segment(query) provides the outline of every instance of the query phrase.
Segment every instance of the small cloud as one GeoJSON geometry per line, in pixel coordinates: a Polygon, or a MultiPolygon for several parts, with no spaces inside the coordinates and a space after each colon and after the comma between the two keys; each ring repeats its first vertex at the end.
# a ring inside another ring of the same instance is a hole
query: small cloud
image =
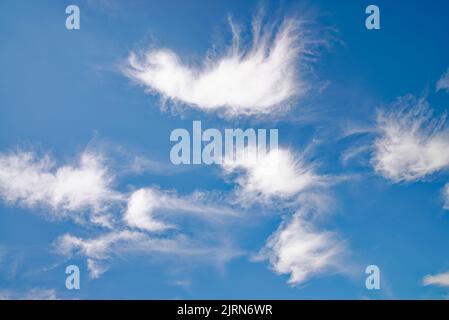
{"type": "Polygon", "coordinates": [[[135,227],[149,231],[162,231],[173,227],[168,224],[157,220],[153,217],[154,210],[160,206],[165,204],[165,201],[158,201],[162,198],[159,198],[157,193],[150,189],[141,189],[134,192],[131,196],[128,202],[128,207],[124,215],[124,219],[127,224],[132,227],[135,227]]]}
{"type": "Polygon", "coordinates": [[[294,286],[303,283],[312,277],[330,271],[341,271],[341,258],[345,251],[344,246],[339,238],[335,233],[327,231],[319,231],[312,222],[305,217],[310,213],[303,210],[299,210],[289,219],[283,222],[267,241],[265,246],[255,260],[261,260],[268,259],[271,267],[277,274],[291,274],[288,283],[294,286]]]}
{"type": "Polygon", "coordinates": [[[240,152],[247,152],[248,156],[244,157],[237,157],[242,160],[226,159],[223,165],[223,169],[228,173],[237,173],[236,182],[240,187],[237,193],[239,198],[245,202],[252,202],[260,200],[264,202],[277,198],[286,199],[296,196],[301,192],[314,188],[327,185],[327,179],[317,174],[313,165],[306,162],[303,154],[296,154],[290,150],[285,148],[278,148],[270,151],[266,153],[257,155],[256,150],[245,149],[240,152]]]}
{"type": "Polygon", "coordinates": [[[372,160],[375,170],[384,177],[394,182],[409,182],[421,180],[432,174],[447,168],[449,164],[449,131],[445,117],[438,119],[433,117],[432,111],[424,98],[417,99],[413,96],[409,95],[398,99],[396,103],[391,106],[391,111],[380,111],[377,118],[377,126],[380,136],[374,143],[374,156],[372,160]]]}
{"type": "Polygon", "coordinates": [[[449,92],[449,67],[447,70],[441,77],[437,82],[436,87],[436,91],[445,90],[443,91],[449,92]]]}
{"type": "Polygon", "coordinates": [[[447,183],[443,189],[444,204],[444,209],[449,210],[449,182],[448,185],[447,183]]]}
{"type": "Polygon", "coordinates": [[[427,275],[424,277],[422,282],[424,286],[432,285],[435,286],[445,287],[449,287],[449,272],[444,272],[446,273],[442,273],[433,275],[427,275]]]}

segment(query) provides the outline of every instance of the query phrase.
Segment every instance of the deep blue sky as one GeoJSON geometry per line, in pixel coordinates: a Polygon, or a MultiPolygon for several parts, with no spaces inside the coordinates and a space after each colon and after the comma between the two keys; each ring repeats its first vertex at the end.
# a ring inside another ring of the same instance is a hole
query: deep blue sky
{"type": "MultiPolygon", "coordinates": [[[[373,1],[381,9],[381,30],[369,31],[365,28],[365,8],[371,1],[192,1],[19,1],[0,2],[0,152],[29,147],[51,153],[59,162],[74,157],[93,141],[123,148],[169,165],[170,133],[175,128],[190,128],[193,120],[202,120],[206,127],[249,127],[254,125],[252,118],[223,119],[215,115],[193,111],[182,117],[160,109],[159,97],[147,94],[121,73],[120,66],[131,51],[150,44],[171,49],[184,57],[195,59],[201,58],[213,43],[230,43],[226,17],[231,14],[241,23],[248,25],[260,6],[265,5],[267,17],[308,14],[314,17],[319,31],[316,36],[329,39],[330,46],[322,51],[313,66],[316,80],[330,83],[324,92],[307,100],[307,108],[320,111],[311,119],[302,121],[302,106],[296,106],[289,117],[276,121],[262,121],[258,126],[279,128],[280,144],[300,149],[316,138],[322,141],[314,151],[314,159],[320,162],[319,172],[337,175],[356,175],[360,177],[336,185],[331,189],[336,208],[325,224],[345,238],[351,253],[348,264],[355,265],[352,275],[322,274],[294,288],[285,284],[289,276],[272,273],[267,262],[253,262],[247,255],[232,260],[222,269],[213,266],[155,259],[150,256],[130,256],[112,262],[109,270],[98,279],[88,279],[85,258],[64,260],[52,251],[52,244],[63,232],[86,236],[90,233],[68,220],[54,221],[43,218],[39,212],[47,209],[31,209],[0,201],[0,290],[21,293],[33,288],[54,289],[61,298],[272,298],[302,299],[335,298],[445,298],[449,290],[420,284],[425,275],[449,270],[449,218],[443,208],[441,190],[448,178],[444,174],[425,182],[394,184],[375,174],[368,162],[342,165],[340,155],[358,139],[371,139],[368,135],[339,139],[337,133],[345,124],[366,125],[372,123],[377,108],[387,106],[399,96],[409,93],[419,96],[424,93],[437,114],[449,109],[449,95],[435,92],[435,83],[449,65],[449,1],[373,1]],[[374,263],[381,268],[382,290],[370,291],[365,288],[364,267],[374,263]],[[64,269],[67,264],[78,264],[81,269],[81,291],[66,291],[64,269]],[[81,30],[71,31],[65,29],[65,7],[70,4],[78,4],[81,11],[81,30]],[[177,280],[189,281],[187,286],[174,285],[177,280]]],[[[214,167],[200,166],[166,175],[152,172],[120,179],[116,187],[125,190],[130,186],[158,185],[163,189],[176,189],[179,194],[188,194],[196,190],[226,190],[230,188],[214,167]]],[[[279,216],[267,215],[245,227],[237,227],[228,235],[248,252],[257,252],[281,221],[279,216]]]]}

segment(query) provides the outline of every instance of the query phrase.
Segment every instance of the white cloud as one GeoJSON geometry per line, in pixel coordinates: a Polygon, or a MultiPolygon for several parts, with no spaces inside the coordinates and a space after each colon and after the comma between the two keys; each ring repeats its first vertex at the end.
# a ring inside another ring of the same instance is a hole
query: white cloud
{"type": "Polygon", "coordinates": [[[444,209],[449,210],[449,182],[448,185],[447,183],[443,189],[443,195],[445,203],[444,204],[444,209]]]}
{"type": "Polygon", "coordinates": [[[443,287],[449,287],[449,270],[448,272],[432,275],[426,275],[423,279],[423,285],[427,286],[428,285],[433,285],[443,287]]]}
{"type": "Polygon", "coordinates": [[[153,211],[161,204],[159,200],[161,200],[158,196],[153,190],[149,189],[140,189],[133,193],[130,198],[128,202],[128,207],[124,215],[124,219],[129,226],[136,227],[149,231],[162,231],[172,227],[171,226],[163,222],[156,220],[153,216],[153,211]]]}
{"type": "Polygon", "coordinates": [[[86,261],[87,261],[87,269],[88,267],[90,277],[94,279],[98,278],[103,274],[109,269],[109,266],[104,263],[97,260],[88,258],[86,261]]]}
{"type": "Polygon", "coordinates": [[[437,91],[441,90],[445,90],[445,91],[449,92],[449,67],[447,70],[441,77],[438,81],[436,85],[436,89],[437,91]]]}
{"type": "Polygon", "coordinates": [[[110,267],[108,265],[113,258],[125,254],[150,255],[164,254],[168,257],[179,256],[189,257],[189,261],[193,262],[195,258],[205,261],[209,261],[220,265],[242,254],[241,251],[233,247],[228,243],[215,242],[204,243],[204,241],[195,241],[184,235],[175,235],[170,238],[166,237],[162,238],[151,237],[144,233],[140,232],[125,230],[120,231],[114,231],[91,238],[85,239],[68,234],[66,234],[57,239],[55,246],[58,252],[68,257],[77,256],[86,257],[89,271],[92,278],[97,278],[110,267]]]}
{"type": "Polygon", "coordinates": [[[373,162],[375,170],[384,177],[395,182],[409,182],[423,179],[427,176],[447,168],[449,164],[449,131],[444,117],[440,119],[434,118],[432,112],[424,98],[418,99],[410,95],[398,99],[396,103],[391,106],[392,110],[379,113],[377,120],[377,125],[381,136],[375,141],[373,162]]]}
{"type": "Polygon", "coordinates": [[[223,165],[223,169],[228,173],[238,172],[236,180],[240,187],[237,193],[242,200],[250,202],[256,200],[260,200],[265,201],[274,198],[279,198],[284,199],[295,196],[299,193],[315,187],[323,186],[327,184],[327,179],[317,174],[313,165],[306,163],[303,155],[294,153],[288,149],[279,148],[257,155],[255,151],[248,150],[248,157],[238,157],[239,160],[230,159],[226,159],[223,165]]]}
{"type": "Polygon", "coordinates": [[[200,66],[185,63],[177,54],[168,49],[153,49],[146,52],[140,59],[134,51],[129,55],[127,68],[125,72],[128,76],[147,88],[150,92],[160,94],[163,98],[193,106],[204,111],[210,111],[224,108],[228,115],[235,116],[242,114],[267,114],[276,109],[286,109],[292,99],[303,97],[307,89],[304,79],[304,75],[298,72],[298,65],[304,53],[310,54],[310,47],[306,51],[305,44],[307,40],[303,24],[293,19],[285,19],[277,28],[263,27],[260,19],[256,19],[253,24],[252,44],[246,50],[240,42],[240,28],[230,21],[233,37],[232,46],[225,55],[215,58],[206,58],[200,66]]]}
{"type": "Polygon", "coordinates": [[[55,216],[59,217],[66,216],[68,212],[79,212],[88,210],[92,212],[91,222],[109,225],[108,218],[100,213],[108,207],[109,202],[118,200],[120,196],[111,189],[112,177],[107,170],[101,156],[87,152],[83,153],[76,164],[57,167],[49,155],[39,158],[32,152],[19,151],[0,155],[0,195],[6,202],[17,203],[29,207],[42,205],[51,207],[55,216]]]}
{"type": "Polygon", "coordinates": [[[217,220],[225,217],[230,218],[239,216],[238,212],[220,205],[207,203],[205,194],[200,192],[196,192],[187,197],[182,197],[178,196],[172,192],[163,191],[152,188],[144,188],[136,191],[130,196],[127,209],[123,217],[128,226],[135,227],[148,231],[159,232],[176,227],[165,221],[175,215],[181,214],[191,214],[209,220],[217,220]],[[157,219],[155,215],[160,214],[164,213],[164,221],[157,219]]]}
{"type": "MultiPolygon", "coordinates": [[[[109,227],[109,232],[90,238],[83,238],[68,234],[59,237],[55,243],[59,252],[66,256],[79,255],[85,257],[91,277],[98,277],[109,269],[109,260],[121,253],[126,254],[139,253],[152,255],[163,253],[169,256],[173,254],[199,258],[221,264],[241,254],[240,250],[232,247],[227,240],[222,237],[222,222],[230,222],[240,214],[222,203],[223,197],[216,198],[213,193],[197,191],[187,196],[181,196],[172,191],[160,190],[155,187],[139,189],[131,193],[113,190],[114,175],[106,164],[106,158],[93,152],[84,152],[75,163],[57,166],[49,155],[39,158],[32,152],[17,151],[7,154],[0,154],[0,198],[11,204],[17,204],[32,208],[43,206],[51,208],[51,217],[62,218],[72,218],[84,225],[88,223],[109,227]],[[193,229],[185,234],[181,233],[184,221],[192,217],[197,218],[196,226],[203,222],[207,222],[207,229],[193,229]],[[151,237],[145,232],[158,231],[159,238],[151,237]],[[130,227],[141,229],[139,231],[130,230],[130,227]],[[174,228],[168,233],[163,233],[169,228],[174,228]],[[123,216],[117,220],[118,214],[123,216]]],[[[2,250],[0,250],[0,260],[2,260],[2,250]]]]}
{"type": "Polygon", "coordinates": [[[100,236],[96,238],[86,240],[69,234],[66,234],[60,237],[57,241],[57,247],[60,252],[65,255],[70,255],[74,253],[74,251],[78,251],[88,257],[100,259],[103,259],[109,256],[111,249],[118,243],[124,243],[128,242],[130,243],[145,239],[145,235],[139,232],[135,232],[127,230],[121,231],[114,231],[100,236]]]}
{"type": "Polygon", "coordinates": [[[95,238],[85,239],[68,234],[59,237],[55,243],[55,246],[60,253],[68,257],[75,255],[88,257],[87,262],[88,269],[92,278],[97,278],[109,268],[102,262],[105,260],[110,258],[112,254],[117,252],[118,249],[126,248],[131,249],[138,243],[142,243],[146,240],[146,236],[142,233],[138,232],[134,232],[127,230],[115,231],[101,235],[95,238]]]}
{"type": "Polygon", "coordinates": [[[262,251],[256,258],[257,260],[268,259],[273,270],[279,274],[291,274],[288,283],[292,285],[298,285],[308,280],[309,278],[328,271],[341,271],[341,258],[345,251],[343,244],[335,233],[317,230],[312,221],[308,220],[305,216],[307,212],[302,210],[295,213],[291,219],[283,222],[275,232],[271,235],[262,251]]]}
{"type": "Polygon", "coordinates": [[[24,292],[17,292],[9,290],[0,290],[0,300],[57,300],[57,295],[55,289],[42,289],[34,288],[24,292]]]}
{"type": "Polygon", "coordinates": [[[289,209],[300,207],[293,215],[284,219],[284,221],[270,237],[261,251],[254,259],[258,261],[268,260],[272,269],[279,274],[290,274],[289,284],[296,285],[303,283],[310,278],[329,271],[339,272],[343,269],[340,262],[342,256],[346,250],[336,233],[319,230],[316,226],[317,218],[329,211],[332,200],[323,189],[329,186],[331,178],[317,174],[314,165],[307,163],[304,155],[295,153],[285,148],[274,149],[266,153],[258,154],[253,150],[247,148],[238,151],[238,155],[233,159],[226,158],[222,168],[228,173],[236,174],[235,180],[239,186],[236,192],[239,201],[245,204],[250,204],[256,200],[269,205],[272,200],[277,200],[276,205],[286,205],[289,209]],[[247,152],[245,157],[240,153],[247,152]]]}

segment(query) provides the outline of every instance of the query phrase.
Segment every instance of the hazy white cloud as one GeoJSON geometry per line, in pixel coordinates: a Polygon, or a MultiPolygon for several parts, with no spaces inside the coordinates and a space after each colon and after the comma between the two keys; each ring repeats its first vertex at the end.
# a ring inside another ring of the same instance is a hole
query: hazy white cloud
{"type": "Polygon", "coordinates": [[[128,242],[130,243],[145,239],[145,235],[143,233],[126,230],[121,231],[114,231],[92,239],[84,239],[68,234],[63,235],[58,239],[56,244],[59,251],[60,252],[65,255],[70,255],[74,253],[74,251],[78,251],[88,257],[92,258],[103,259],[109,256],[111,249],[118,243],[124,243],[128,242]]]}
{"type": "Polygon", "coordinates": [[[102,261],[109,258],[114,251],[118,248],[122,247],[132,246],[140,241],[144,241],[146,238],[144,234],[127,230],[115,231],[90,239],[84,239],[68,234],[66,234],[58,238],[55,244],[58,251],[65,256],[70,257],[74,255],[78,255],[87,257],[87,263],[91,278],[97,278],[108,269],[102,261]]]}
{"type": "Polygon", "coordinates": [[[87,152],[83,153],[75,164],[69,164],[57,167],[49,155],[39,158],[32,152],[17,151],[7,154],[0,154],[0,196],[8,203],[18,203],[27,207],[33,207],[41,205],[48,206],[53,209],[53,214],[58,217],[67,216],[68,212],[80,212],[88,210],[92,212],[91,222],[102,224],[108,224],[107,217],[100,213],[108,207],[109,202],[118,200],[120,196],[111,189],[112,177],[103,162],[102,157],[96,154],[87,152]]]}
{"type": "Polygon", "coordinates": [[[449,210],[449,182],[448,185],[447,183],[443,189],[444,205],[444,209],[449,210]]]}
{"type": "Polygon", "coordinates": [[[423,285],[428,286],[426,285],[431,285],[443,287],[449,287],[449,270],[448,272],[432,275],[426,275],[423,279],[423,285]]]}
{"type": "Polygon", "coordinates": [[[223,165],[224,170],[228,173],[237,173],[236,181],[240,188],[237,193],[241,200],[248,201],[260,200],[265,201],[274,198],[287,198],[295,196],[299,193],[315,187],[325,186],[328,183],[326,177],[318,175],[315,171],[314,165],[307,163],[302,154],[295,153],[288,149],[279,148],[257,155],[256,151],[247,150],[248,156],[244,157],[242,156],[232,160],[226,159],[223,165]]]}
{"type": "Polygon", "coordinates": [[[91,238],[85,239],[68,234],[66,234],[57,239],[55,246],[58,252],[68,257],[77,256],[86,257],[89,271],[91,278],[97,278],[108,269],[112,258],[124,255],[154,255],[161,254],[170,257],[189,257],[189,261],[192,262],[194,258],[219,264],[220,265],[242,254],[242,252],[228,243],[214,242],[205,243],[200,241],[195,241],[188,237],[181,234],[170,237],[151,237],[147,234],[140,232],[125,230],[119,231],[114,231],[91,238]]]}
{"type": "Polygon", "coordinates": [[[157,232],[176,227],[165,221],[178,214],[190,214],[202,217],[203,219],[212,220],[222,219],[225,216],[229,218],[239,216],[238,212],[223,206],[215,204],[208,204],[206,198],[208,197],[204,193],[196,192],[187,197],[181,197],[172,192],[163,191],[152,188],[144,188],[133,192],[128,201],[128,206],[123,218],[127,225],[149,231],[157,232]],[[164,213],[163,220],[156,218],[156,214],[160,216],[164,213]]]}
{"type": "Polygon", "coordinates": [[[369,145],[356,145],[358,146],[351,147],[345,150],[341,155],[341,163],[345,166],[349,165],[351,162],[355,162],[359,160],[360,157],[368,153],[371,149],[369,145]]]}
{"type": "Polygon", "coordinates": [[[24,292],[19,292],[8,290],[0,290],[0,300],[57,300],[57,295],[55,289],[42,289],[34,288],[24,292]]]}
{"type": "Polygon", "coordinates": [[[380,136],[375,142],[373,162],[375,170],[384,177],[395,182],[408,182],[422,179],[429,175],[449,167],[449,133],[445,116],[439,119],[435,118],[428,104],[424,98],[418,99],[410,95],[398,99],[396,103],[391,106],[391,110],[378,113],[377,124],[380,136]]]}
{"type": "Polygon", "coordinates": [[[345,251],[343,243],[335,233],[317,230],[313,222],[306,217],[309,213],[301,209],[290,218],[283,222],[275,232],[270,236],[261,252],[256,258],[258,260],[268,259],[271,267],[277,274],[291,274],[288,283],[292,285],[297,285],[306,281],[310,278],[326,272],[333,271],[339,272],[341,268],[341,259],[345,251]]]}
{"type": "Polygon", "coordinates": [[[436,88],[437,91],[442,90],[449,92],[449,67],[446,72],[442,75],[440,79],[437,81],[436,88]]]}
{"type": "Polygon", "coordinates": [[[286,19],[276,28],[262,25],[262,19],[256,19],[253,24],[252,37],[252,42],[249,46],[241,43],[240,34],[240,28],[230,20],[233,37],[232,46],[226,54],[218,57],[207,57],[200,65],[188,64],[175,53],[168,49],[150,49],[141,56],[134,52],[129,55],[127,67],[125,73],[153,93],[159,94],[164,98],[208,111],[225,108],[227,115],[236,116],[242,114],[266,114],[276,109],[284,109],[289,107],[289,103],[293,99],[302,97],[307,89],[303,75],[298,70],[300,60],[304,53],[311,54],[310,48],[305,48],[307,40],[304,24],[294,19],[286,19]]]}

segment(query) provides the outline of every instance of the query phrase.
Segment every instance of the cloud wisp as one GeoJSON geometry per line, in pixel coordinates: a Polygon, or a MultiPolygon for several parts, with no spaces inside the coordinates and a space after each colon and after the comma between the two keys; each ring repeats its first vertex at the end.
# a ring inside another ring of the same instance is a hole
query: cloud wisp
{"type": "Polygon", "coordinates": [[[430,175],[445,169],[449,166],[449,131],[445,117],[438,119],[433,116],[432,111],[424,98],[418,98],[410,95],[401,98],[391,107],[392,111],[383,111],[378,114],[377,126],[381,136],[374,142],[374,155],[372,162],[377,173],[394,182],[411,182],[423,179],[430,175]]]}
{"type": "Polygon", "coordinates": [[[56,300],[58,299],[57,295],[56,290],[52,289],[47,289],[33,288],[25,292],[20,292],[8,290],[0,290],[0,300],[56,300]]]}
{"type": "Polygon", "coordinates": [[[424,286],[432,285],[435,286],[445,287],[449,287],[449,270],[448,272],[432,275],[427,275],[423,278],[422,282],[424,286]]]}
{"type": "Polygon", "coordinates": [[[449,92],[449,67],[447,70],[436,83],[436,91],[445,90],[443,91],[449,92]]]}
{"type": "Polygon", "coordinates": [[[190,262],[197,261],[208,262],[222,267],[228,261],[242,254],[240,250],[227,243],[220,240],[206,244],[182,234],[169,237],[155,237],[143,232],[126,230],[114,230],[114,231],[91,238],[83,238],[67,234],[63,235],[57,239],[54,245],[58,252],[69,258],[76,257],[85,257],[91,278],[97,278],[107,271],[112,260],[123,255],[140,255],[163,256],[169,259],[171,258],[188,257],[190,262]]]}
{"type": "Polygon", "coordinates": [[[229,116],[267,114],[275,110],[288,108],[291,101],[304,96],[308,88],[305,80],[305,76],[299,69],[301,58],[305,53],[310,54],[311,50],[305,48],[307,42],[306,29],[303,23],[295,19],[287,18],[276,27],[263,25],[262,19],[258,18],[253,22],[252,35],[252,42],[249,46],[241,43],[240,28],[231,19],[229,20],[233,37],[232,44],[228,51],[223,55],[218,57],[207,57],[198,65],[185,63],[178,55],[169,49],[157,48],[149,50],[140,55],[132,51],[128,59],[125,74],[152,93],[160,95],[163,99],[181,103],[204,111],[223,110],[229,116]]]}
{"type": "Polygon", "coordinates": [[[229,221],[241,217],[240,213],[231,208],[216,203],[212,203],[208,200],[209,194],[202,192],[195,192],[189,196],[182,197],[172,192],[165,191],[154,188],[141,188],[132,193],[128,201],[127,208],[123,218],[128,226],[152,232],[158,232],[177,228],[174,224],[164,221],[181,216],[194,216],[209,221],[222,222],[225,218],[229,221]],[[157,216],[163,215],[165,220],[158,220],[157,216]]]}

